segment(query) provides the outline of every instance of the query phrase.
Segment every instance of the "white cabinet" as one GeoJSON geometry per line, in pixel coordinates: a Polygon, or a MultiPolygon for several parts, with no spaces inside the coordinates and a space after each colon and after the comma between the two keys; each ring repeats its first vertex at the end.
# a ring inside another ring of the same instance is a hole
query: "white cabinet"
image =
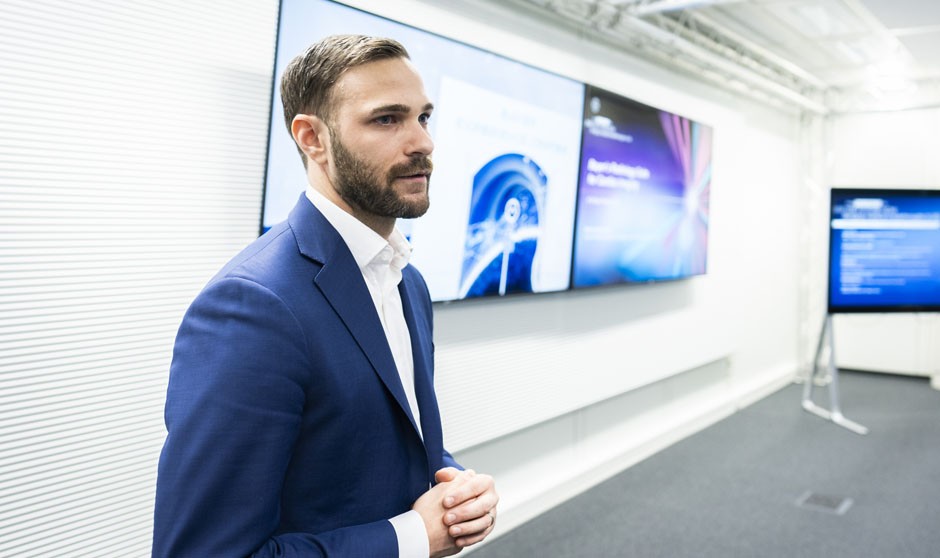
{"type": "Polygon", "coordinates": [[[834,336],[837,364],[841,369],[848,369],[931,377],[932,386],[940,390],[940,315],[934,314],[839,314],[834,317],[834,336]]]}

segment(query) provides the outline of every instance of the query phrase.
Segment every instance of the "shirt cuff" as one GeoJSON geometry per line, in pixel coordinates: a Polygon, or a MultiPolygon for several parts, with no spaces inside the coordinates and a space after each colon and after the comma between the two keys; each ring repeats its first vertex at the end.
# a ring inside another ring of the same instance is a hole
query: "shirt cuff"
{"type": "Polygon", "coordinates": [[[411,510],[388,520],[395,530],[398,542],[399,558],[428,558],[430,553],[428,535],[422,518],[418,512],[411,510]]]}

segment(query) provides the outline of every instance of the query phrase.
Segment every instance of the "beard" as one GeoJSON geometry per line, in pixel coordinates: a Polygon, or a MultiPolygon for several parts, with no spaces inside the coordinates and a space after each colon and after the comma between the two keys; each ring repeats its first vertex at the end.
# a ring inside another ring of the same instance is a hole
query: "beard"
{"type": "Polygon", "coordinates": [[[424,215],[430,206],[427,185],[423,197],[409,200],[395,191],[394,182],[396,178],[427,172],[427,183],[429,187],[430,173],[433,167],[430,157],[422,154],[413,155],[409,161],[392,166],[384,176],[380,170],[354,154],[346,148],[336,133],[332,133],[331,143],[336,171],[334,185],[339,196],[353,208],[372,215],[388,218],[415,218],[424,215]]]}

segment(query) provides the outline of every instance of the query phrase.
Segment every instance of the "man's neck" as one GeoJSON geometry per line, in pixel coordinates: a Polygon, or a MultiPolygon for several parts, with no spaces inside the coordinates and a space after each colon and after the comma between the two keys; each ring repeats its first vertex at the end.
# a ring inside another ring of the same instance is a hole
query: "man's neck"
{"type": "Polygon", "coordinates": [[[364,224],[374,231],[382,237],[388,240],[394,230],[396,219],[394,218],[381,217],[360,211],[354,209],[351,214],[364,224]]]}
{"type": "Polygon", "coordinates": [[[355,218],[387,240],[391,235],[396,223],[396,218],[378,216],[364,211],[359,207],[351,205],[342,198],[330,184],[323,184],[317,181],[311,180],[311,184],[314,189],[342,210],[355,218]]]}

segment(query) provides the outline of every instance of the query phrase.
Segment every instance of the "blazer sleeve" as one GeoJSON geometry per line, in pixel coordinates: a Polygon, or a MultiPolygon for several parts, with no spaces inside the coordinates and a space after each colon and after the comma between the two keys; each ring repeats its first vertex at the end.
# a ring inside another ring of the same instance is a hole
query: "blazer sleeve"
{"type": "Polygon", "coordinates": [[[277,533],[282,486],[301,423],[311,368],[303,330],[288,306],[273,291],[245,278],[224,278],[210,285],[197,297],[184,318],[177,337],[170,374],[165,414],[168,433],[159,464],[154,522],[153,557],[328,557],[397,556],[397,538],[390,522],[383,520],[316,533],[277,533]]]}
{"type": "Polygon", "coordinates": [[[459,470],[464,470],[464,467],[459,464],[446,449],[443,449],[442,461],[445,467],[453,467],[459,470]]]}

